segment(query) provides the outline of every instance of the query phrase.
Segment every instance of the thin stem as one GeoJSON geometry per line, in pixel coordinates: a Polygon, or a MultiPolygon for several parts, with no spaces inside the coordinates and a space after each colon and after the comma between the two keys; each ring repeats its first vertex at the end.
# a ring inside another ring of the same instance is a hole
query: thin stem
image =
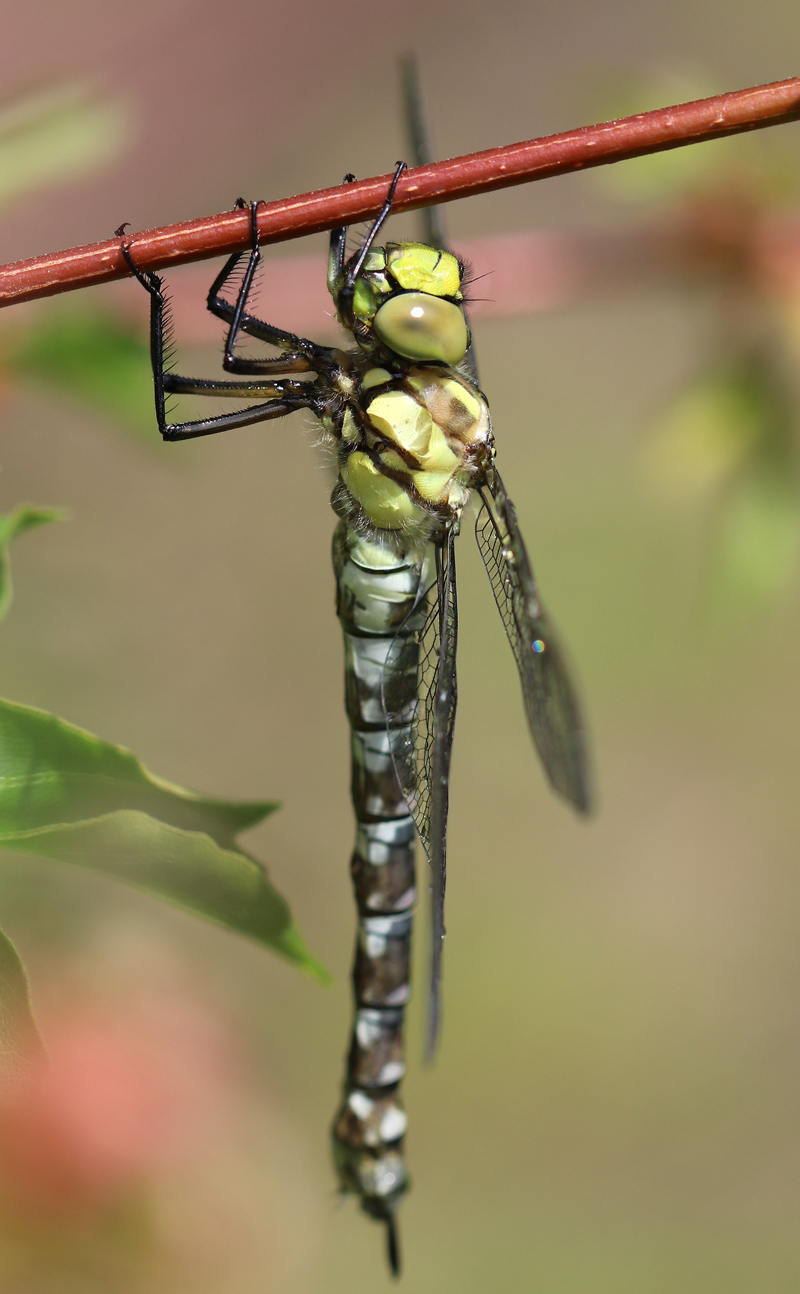
{"type": "MultiPolygon", "coordinates": [[[[783,81],[735,92],[411,169],[401,175],[392,208],[397,213],[595,166],[800,119],[800,77],[783,81]]],[[[392,176],[387,175],[261,205],[258,214],[259,239],[263,243],[283,241],[374,218],[384,202],[392,176]]],[[[0,267],[0,306],[126,277],[130,271],[120,251],[119,239],[103,242],[0,267]]],[[[152,270],[243,250],[250,245],[250,211],[238,209],[215,216],[135,234],[132,241],[138,266],[152,270]]]]}

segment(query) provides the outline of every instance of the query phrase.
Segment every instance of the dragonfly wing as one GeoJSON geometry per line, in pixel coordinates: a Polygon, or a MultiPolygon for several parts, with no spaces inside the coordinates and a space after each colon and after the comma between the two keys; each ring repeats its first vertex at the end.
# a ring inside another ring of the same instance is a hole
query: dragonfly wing
{"type": "Polygon", "coordinates": [[[449,775],[457,698],[456,661],[457,637],[457,605],[454,542],[452,532],[444,548],[439,551],[437,578],[440,619],[438,660],[433,698],[433,732],[430,777],[430,860],[432,871],[431,911],[432,935],[426,1056],[431,1059],[436,1049],[440,1019],[440,999],[441,967],[444,936],[444,907],[446,880],[446,843],[449,796],[449,775]]]}
{"type": "Polygon", "coordinates": [[[488,488],[480,491],[483,505],[476,521],[476,538],[519,671],[527,719],[532,737],[552,786],[581,812],[587,812],[590,805],[589,774],[584,731],[577,699],[556,637],[543,610],[514,507],[498,474],[494,470],[488,488]]]}
{"type": "Polygon", "coordinates": [[[395,750],[395,768],[406,800],[412,813],[431,871],[431,916],[432,928],[426,1054],[430,1060],[436,1049],[440,1018],[440,995],[446,875],[446,844],[450,765],[457,696],[456,674],[457,606],[454,543],[452,534],[435,550],[436,578],[428,593],[428,613],[421,631],[408,640],[404,651],[416,653],[416,696],[405,746],[395,750]]]}

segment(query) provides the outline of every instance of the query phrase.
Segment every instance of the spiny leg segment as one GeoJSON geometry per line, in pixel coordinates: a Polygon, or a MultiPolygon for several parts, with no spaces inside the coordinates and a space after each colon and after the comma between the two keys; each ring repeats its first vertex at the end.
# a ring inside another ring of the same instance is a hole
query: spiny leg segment
{"type": "Polygon", "coordinates": [[[300,372],[328,375],[334,366],[333,351],[278,329],[247,313],[245,305],[260,258],[256,217],[258,203],[252,203],[252,241],[248,264],[234,305],[219,295],[242,255],[235,252],[214,281],[208,295],[207,306],[216,316],[230,320],[223,363],[226,370],[258,377],[287,380],[259,381],[219,381],[185,376],[168,371],[165,353],[168,307],[160,275],[137,266],[130,241],[124,237],[124,224],[116,231],[121,240],[121,251],[134,276],[149,294],[151,303],[151,359],[153,369],[156,417],[160,433],[166,441],[190,439],[277,418],[306,407],[319,414],[325,400],[317,383],[291,380],[288,375],[300,372]],[[166,394],[188,394],[229,398],[261,399],[260,403],[220,415],[176,423],[167,421],[166,394]],[[285,354],[272,359],[254,361],[235,356],[234,349],[240,332],[245,332],[284,350],[285,354]]]}

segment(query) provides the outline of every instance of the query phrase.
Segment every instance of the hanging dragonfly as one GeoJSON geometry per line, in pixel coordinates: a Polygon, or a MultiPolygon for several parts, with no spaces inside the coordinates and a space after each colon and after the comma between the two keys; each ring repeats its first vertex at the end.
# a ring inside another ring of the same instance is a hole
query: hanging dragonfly
{"type": "Polygon", "coordinates": [[[457,603],[454,541],[471,494],[479,501],[476,536],[518,668],[530,731],[552,786],[582,813],[589,807],[587,764],[579,710],[556,639],[542,609],[517,516],[498,473],[488,403],[476,383],[464,306],[465,266],[452,252],[414,242],[374,244],[390,213],[395,186],[405,163],[399,163],[382,209],[355,253],[346,257],[347,227],[331,231],[328,282],[340,322],[356,343],[351,350],[325,347],[280,329],[253,315],[249,308],[260,255],[255,203],[251,204],[251,251],[230,257],[208,291],[207,308],[228,324],[222,368],[237,379],[221,381],[179,376],[164,359],[168,315],[161,277],[136,266],[133,241],[118,229],[123,255],[151,299],[151,341],[157,422],[165,441],[184,441],[310,409],[335,447],[339,471],[331,502],[339,519],[333,546],[338,615],[344,631],[346,708],[351,728],[352,794],[357,830],[351,868],[359,921],[353,975],[355,1012],[342,1101],[333,1126],[334,1159],[341,1191],[359,1196],[364,1211],[386,1225],[390,1269],[400,1272],[395,1210],[409,1183],[402,1152],[407,1120],[398,1091],[404,1072],[403,1023],[408,998],[412,916],[416,895],[414,840],[418,834],[431,871],[431,936],[426,1050],[432,1058],[439,1033],[449,772],[456,704],[457,603]],[[168,422],[167,394],[226,397],[254,402],[237,410],[190,421],[168,422]],[[268,344],[279,354],[254,360],[235,352],[242,333],[268,344]]]}

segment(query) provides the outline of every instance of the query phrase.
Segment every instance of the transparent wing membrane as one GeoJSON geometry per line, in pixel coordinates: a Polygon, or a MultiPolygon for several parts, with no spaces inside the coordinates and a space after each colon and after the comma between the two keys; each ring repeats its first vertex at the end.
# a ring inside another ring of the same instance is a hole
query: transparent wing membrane
{"type": "MultiPolygon", "coordinates": [[[[426,857],[430,860],[431,781],[434,713],[433,703],[439,655],[439,609],[438,588],[434,585],[427,594],[428,608],[425,622],[419,633],[404,642],[399,658],[400,668],[408,676],[416,656],[416,695],[410,698],[408,712],[411,726],[394,747],[395,768],[404,797],[414,820],[426,857]]],[[[388,679],[383,687],[388,693],[388,679]]]]}
{"type": "Polygon", "coordinates": [[[446,876],[446,839],[449,790],[449,774],[456,706],[457,603],[453,535],[436,549],[436,580],[428,592],[428,613],[421,631],[406,642],[403,651],[417,654],[417,694],[412,706],[412,721],[405,742],[395,749],[395,768],[431,869],[431,948],[426,1053],[430,1060],[436,1049],[440,1018],[440,994],[446,876]]]}
{"type": "Polygon", "coordinates": [[[590,801],[588,769],[584,732],[577,700],[564,663],[558,641],[542,609],[524,541],[520,532],[515,510],[496,471],[487,490],[480,491],[483,504],[476,522],[476,538],[519,671],[525,708],[531,735],[552,786],[581,812],[588,812],[590,801]]]}
{"type": "Polygon", "coordinates": [[[444,909],[446,878],[446,838],[449,797],[449,775],[457,697],[456,667],[457,629],[457,609],[453,537],[451,532],[445,550],[438,552],[440,570],[438,574],[440,622],[438,659],[435,684],[433,688],[433,735],[430,763],[430,858],[432,870],[431,907],[431,956],[426,1047],[426,1057],[431,1060],[435,1052],[439,1033],[441,969],[444,934],[444,909]]]}

